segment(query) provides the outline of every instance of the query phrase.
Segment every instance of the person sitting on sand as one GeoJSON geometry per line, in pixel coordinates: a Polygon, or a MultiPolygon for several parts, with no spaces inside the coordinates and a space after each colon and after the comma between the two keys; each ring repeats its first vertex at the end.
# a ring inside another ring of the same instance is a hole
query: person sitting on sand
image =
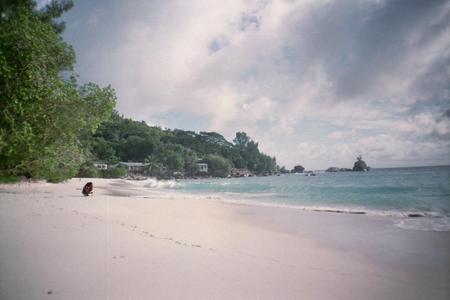
{"type": "Polygon", "coordinates": [[[82,193],[84,196],[88,196],[93,193],[93,186],[92,182],[88,182],[88,184],[87,182],[83,188],[82,193]]]}

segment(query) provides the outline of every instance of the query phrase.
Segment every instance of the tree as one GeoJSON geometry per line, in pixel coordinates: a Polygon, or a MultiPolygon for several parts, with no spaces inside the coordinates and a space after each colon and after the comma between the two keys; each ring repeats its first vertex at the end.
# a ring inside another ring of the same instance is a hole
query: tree
{"type": "Polygon", "coordinates": [[[149,156],[145,159],[145,163],[147,163],[147,169],[150,176],[158,176],[162,174],[163,170],[163,164],[159,162],[155,156],[149,156]]]}
{"type": "Polygon", "coordinates": [[[176,144],[169,143],[167,144],[159,144],[158,148],[156,149],[155,154],[156,159],[164,165],[170,171],[183,171],[184,163],[183,155],[182,155],[184,148],[183,146],[176,144]]]}
{"type": "Polygon", "coordinates": [[[197,164],[198,158],[196,152],[188,148],[184,148],[183,150],[184,170],[187,174],[192,175],[196,174],[198,170],[197,164]]]}
{"type": "Polygon", "coordinates": [[[44,8],[37,10],[37,5],[36,1],[32,0],[0,0],[0,18],[7,18],[12,15],[13,15],[20,9],[26,9],[26,10],[34,13],[34,15],[38,17],[40,21],[50,24],[53,28],[55,32],[60,33],[64,31],[65,27],[65,23],[62,21],[56,21],[65,12],[71,9],[74,5],[72,0],[53,0],[46,4],[44,8]]]}
{"type": "Polygon", "coordinates": [[[230,174],[231,168],[232,167],[231,162],[221,156],[210,154],[205,157],[204,160],[208,165],[208,171],[211,175],[219,177],[226,177],[230,174]]]}
{"type": "Polygon", "coordinates": [[[75,54],[72,47],[65,43],[54,27],[53,17],[59,14],[55,11],[36,11],[34,1],[8,1],[12,3],[3,6],[0,20],[0,173],[8,175],[22,175],[38,178],[45,178],[51,181],[59,181],[75,175],[79,166],[85,160],[85,152],[79,138],[86,132],[93,132],[101,121],[105,120],[110,114],[115,104],[115,93],[111,87],[101,88],[94,84],[78,87],[73,69],[75,54]],[[46,17],[42,17],[45,12],[50,14],[46,17]]]}
{"type": "Polygon", "coordinates": [[[236,135],[235,139],[233,140],[235,144],[236,145],[240,147],[246,147],[250,141],[251,139],[247,135],[245,132],[237,132],[236,135]]]}

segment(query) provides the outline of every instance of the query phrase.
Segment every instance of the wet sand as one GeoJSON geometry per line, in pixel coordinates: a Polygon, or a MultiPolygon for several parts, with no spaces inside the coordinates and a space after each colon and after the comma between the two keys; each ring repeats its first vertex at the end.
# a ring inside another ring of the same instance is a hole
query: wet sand
{"type": "Polygon", "coordinates": [[[0,299],[236,299],[448,299],[450,295],[450,232],[438,232],[407,230],[394,226],[395,218],[299,211],[294,209],[261,207],[225,203],[213,197],[202,197],[144,187],[146,183],[121,180],[94,179],[94,196],[81,196],[81,189],[88,180],[72,179],[66,183],[58,184],[41,183],[0,186],[0,299]]]}

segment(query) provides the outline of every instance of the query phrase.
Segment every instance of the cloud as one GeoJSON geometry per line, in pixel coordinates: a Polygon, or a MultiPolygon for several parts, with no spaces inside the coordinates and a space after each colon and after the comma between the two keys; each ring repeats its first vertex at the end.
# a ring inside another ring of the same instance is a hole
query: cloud
{"type": "Polygon", "coordinates": [[[113,85],[119,95],[118,110],[128,116],[152,122],[163,119],[167,126],[200,130],[217,130],[231,139],[236,131],[246,130],[260,145],[263,150],[278,157],[279,162],[290,166],[306,159],[312,167],[324,167],[328,164],[347,166],[358,152],[373,159],[372,166],[409,165],[416,159],[432,164],[450,163],[450,158],[443,158],[449,151],[449,118],[442,114],[450,109],[450,4],[446,1],[311,1],[278,0],[208,1],[138,1],[131,6],[121,1],[79,1],[67,17],[66,39],[74,45],[78,55],[77,67],[81,80],[113,85]],[[420,154],[411,150],[412,144],[431,150],[420,154]]]}
{"type": "Polygon", "coordinates": [[[332,139],[333,140],[340,140],[345,139],[354,134],[354,132],[350,131],[334,131],[329,134],[328,133],[328,138],[332,139]]]}

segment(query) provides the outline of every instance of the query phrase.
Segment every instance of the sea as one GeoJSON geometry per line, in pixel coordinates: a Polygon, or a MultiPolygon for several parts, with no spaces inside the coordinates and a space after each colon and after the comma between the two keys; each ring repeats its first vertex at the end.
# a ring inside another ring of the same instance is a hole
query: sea
{"type": "Polygon", "coordinates": [[[309,174],[290,174],[278,176],[235,178],[216,178],[178,181],[174,187],[183,192],[213,196],[217,199],[225,201],[249,205],[281,207],[327,213],[335,213],[386,216],[396,218],[398,226],[407,229],[438,231],[450,231],[450,166],[438,166],[436,167],[421,167],[399,168],[373,169],[367,172],[333,172],[316,171],[314,177],[309,174]]]}

